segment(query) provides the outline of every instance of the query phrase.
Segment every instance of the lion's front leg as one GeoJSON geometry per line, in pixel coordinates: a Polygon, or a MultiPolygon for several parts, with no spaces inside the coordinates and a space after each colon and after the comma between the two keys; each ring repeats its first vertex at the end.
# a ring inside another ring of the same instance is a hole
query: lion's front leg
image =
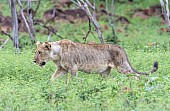
{"type": "Polygon", "coordinates": [[[78,69],[77,65],[74,65],[74,66],[70,68],[69,72],[70,72],[72,77],[76,76],[77,78],[78,74],[78,69]]]}
{"type": "Polygon", "coordinates": [[[57,69],[56,71],[52,76],[50,80],[53,82],[56,78],[61,76],[69,72],[61,67],[58,67],[58,71],[57,69]]]}

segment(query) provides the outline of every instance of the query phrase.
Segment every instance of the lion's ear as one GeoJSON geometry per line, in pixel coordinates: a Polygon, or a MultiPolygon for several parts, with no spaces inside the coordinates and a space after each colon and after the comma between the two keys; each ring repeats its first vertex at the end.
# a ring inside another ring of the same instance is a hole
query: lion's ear
{"type": "Polygon", "coordinates": [[[38,48],[41,44],[41,42],[37,41],[36,44],[38,48]]]}
{"type": "Polygon", "coordinates": [[[45,49],[50,50],[51,50],[51,44],[50,44],[47,42],[45,42],[44,45],[45,49]]]}

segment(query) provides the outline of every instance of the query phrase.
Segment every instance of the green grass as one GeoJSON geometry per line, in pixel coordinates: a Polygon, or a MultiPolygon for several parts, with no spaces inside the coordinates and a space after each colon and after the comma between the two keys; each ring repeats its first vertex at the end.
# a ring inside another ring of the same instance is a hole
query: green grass
{"type": "Polygon", "coordinates": [[[138,80],[124,75],[112,70],[112,74],[108,77],[104,78],[97,74],[87,74],[79,71],[79,76],[72,79],[66,76],[58,79],[52,84],[49,80],[52,74],[55,70],[54,64],[51,62],[48,63],[45,68],[41,68],[33,63],[33,51],[31,50],[24,51],[20,54],[15,54],[12,52],[4,50],[1,50],[0,61],[1,61],[0,68],[0,110],[65,110],[69,111],[74,110],[110,110],[108,111],[117,110],[152,110],[156,111],[163,110],[169,110],[170,108],[168,105],[170,102],[169,94],[170,86],[169,66],[170,62],[166,60],[170,59],[169,55],[170,53],[169,51],[163,52],[159,51],[155,52],[148,52],[128,50],[128,54],[132,64],[137,69],[141,71],[149,71],[154,61],[157,60],[159,63],[159,69],[156,73],[149,76],[143,76],[138,80]]]}
{"type": "MultiPolygon", "coordinates": [[[[148,72],[152,67],[154,61],[158,61],[159,65],[159,68],[157,72],[148,76],[143,76],[138,80],[132,77],[118,73],[116,70],[112,70],[111,75],[105,78],[102,77],[98,74],[90,74],[79,72],[78,77],[71,78],[66,76],[59,78],[53,83],[50,82],[50,78],[56,69],[52,62],[47,63],[46,68],[41,68],[33,63],[33,59],[35,46],[30,46],[30,42],[27,34],[20,34],[20,42],[23,47],[20,54],[15,54],[15,50],[11,41],[6,44],[4,48],[0,50],[0,110],[15,111],[25,110],[28,111],[55,111],[59,110],[66,111],[133,111],[170,111],[170,71],[169,73],[170,65],[170,42],[169,33],[161,32],[159,28],[167,26],[160,24],[160,18],[156,16],[151,17],[145,20],[138,18],[131,18],[130,14],[134,8],[146,8],[160,2],[153,0],[143,0],[143,3],[138,0],[131,4],[124,4],[116,3],[116,14],[126,16],[132,23],[128,25],[117,23],[115,23],[115,30],[119,40],[119,44],[124,47],[132,64],[133,67],[139,70],[148,72]],[[119,32],[116,30],[120,29],[124,30],[125,26],[128,30],[124,32],[119,32]],[[149,44],[154,44],[153,46],[147,45],[149,44]]],[[[82,38],[88,30],[88,23],[78,23],[74,24],[58,23],[57,22],[52,26],[56,27],[60,34],[65,38],[79,42],[83,42],[82,38]]],[[[42,1],[42,5],[38,16],[41,16],[44,10],[49,9],[53,5],[49,2],[42,1]]],[[[100,42],[95,32],[94,31],[96,38],[90,34],[86,41],[94,41],[98,44],[100,42]]],[[[3,14],[10,15],[7,4],[0,4],[0,6],[3,10],[3,14]]],[[[42,42],[47,40],[47,35],[37,33],[37,39],[42,42]]],[[[111,36],[111,28],[102,30],[104,37],[111,36]]],[[[99,22],[101,26],[108,24],[104,16],[99,22]]],[[[61,40],[58,37],[52,36],[51,41],[61,40]]],[[[1,35],[2,38],[8,38],[4,35],[1,35]]]]}

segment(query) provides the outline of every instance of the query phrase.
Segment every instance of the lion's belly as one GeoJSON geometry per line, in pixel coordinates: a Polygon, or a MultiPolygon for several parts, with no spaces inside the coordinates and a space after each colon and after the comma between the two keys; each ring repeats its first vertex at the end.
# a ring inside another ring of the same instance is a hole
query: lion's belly
{"type": "Polygon", "coordinates": [[[83,64],[79,66],[78,70],[89,73],[100,73],[105,71],[108,67],[108,65],[106,64],[83,64]]]}

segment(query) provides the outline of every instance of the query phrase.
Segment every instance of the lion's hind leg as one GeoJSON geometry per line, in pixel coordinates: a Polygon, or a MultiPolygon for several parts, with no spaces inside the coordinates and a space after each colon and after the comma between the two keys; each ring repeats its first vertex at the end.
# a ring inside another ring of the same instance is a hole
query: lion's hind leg
{"type": "Polygon", "coordinates": [[[124,63],[120,66],[119,71],[124,74],[133,74],[131,73],[136,74],[133,70],[130,64],[126,61],[124,62],[122,62],[124,63]]]}
{"type": "Polygon", "coordinates": [[[106,70],[100,73],[102,77],[106,77],[110,74],[111,70],[111,67],[108,67],[106,70]]]}

